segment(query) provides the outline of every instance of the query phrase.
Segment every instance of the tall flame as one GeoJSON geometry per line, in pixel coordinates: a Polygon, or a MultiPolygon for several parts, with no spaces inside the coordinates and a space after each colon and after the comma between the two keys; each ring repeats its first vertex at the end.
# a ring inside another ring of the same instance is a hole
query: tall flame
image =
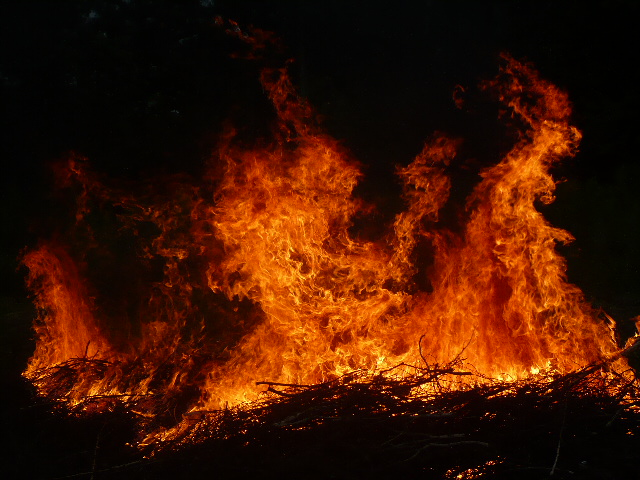
{"type": "Polygon", "coordinates": [[[568,232],[551,226],[535,207],[535,202],[552,203],[555,184],[548,167],[562,158],[574,154],[581,136],[578,130],[568,124],[570,108],[567,96],[551,84],[541,79],[531,67],[505,56],[506,64],[499,80],[492,84],[499,89],[500,98],[523,122],[525,127],[520,140],[500,163],[481,172],[482,179],[467,202],[472,211],[462,239],[437,238],[436,273],[433,279],[435,289],[419,315],[431,319],[426,326],[425,351],[437,351],[440,360],[460,352],[466,341],[471,342],[464,353],[469,362],[492,374],[503,372],[518,377],[525,371],[552,366],[564,372],[596,360],[600,355],[611,351],[612,345],[602,326],[594,322],[593,314],[578,288],[566,282],[564,261],[555,250],[555,243],[573,240],[568,232]]]}
{"type": "Polygon", "coordinates": [[[169,394],[189,386],[198,390],[187,408],[204,411],[259,398],[261,380],[300,384],[322,382],[358,368],[377,372],[397,365],[444,364],[458,357],[486,377],[521,378],[543,369],[564,373],[611,355],[616,348],[577,288],[566,281],[564,261],[554,249],[557,242],[570,242],[571,234],[550,225],[536,208],[536,202],[551,203],[555,184],[548,169],[563,157],[575,155],[581,132],[569,124],[570,107],[566,94],[538,76],[532,67],[505,55],[499,76],[484,87],[498,92],[500,101],[521,126],[520,140],[499,163],[481,172],[481,178],[467,202],[467,222],[458,234],[437,226],[439,212],[448,201],[451,182],[446,172],[461,142],[436,133],[412,163],[396,171],[404,186],[405,211],[398,214],[383,240],[362,240],[352,233],[353,218],[369,208],[352,195],[362,172],[340,145],[314,125],[312,108],[296,94],[285,69],[265,70],[260,78],[278,117],[276,141],[266,147],[242,148],[230,130],[215,157],[222,170],[212,166],[202,181],[172,179],[134,196],[91,173],[85,160],[74,156],[62,172],[67,180],[81,185],[74,245],[65,248],[58,243],[45,243],[25,255],[29,283],[41,313],[36,326],[37,348],[24,375],[38,383],[42,370],[79,357],[104,360],[104,368],[71,388],[74,400],[91,395],[169,394]],[[110,204],[119,234],[135,240],[140,267],[154,272],[136,309],[100,311],[100,292],[87,283],[92,267],[91,254],[103,248],[89,218],[92,205],[99,210],[110,204]],[[416,290],[414,274],[426,275],[426,266],[415,263],[417,249],[430,242],[435,256],[429,270],[430,292],[416,290]],[[109,325],[133,324],[124,342],[109,325]]]}

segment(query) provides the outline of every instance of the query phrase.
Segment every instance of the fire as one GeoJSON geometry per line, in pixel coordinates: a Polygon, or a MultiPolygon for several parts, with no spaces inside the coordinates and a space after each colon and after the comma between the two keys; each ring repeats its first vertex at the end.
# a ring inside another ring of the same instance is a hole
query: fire
{"type": "Polygon", "coordinates": [[[545,369],[549,366],[564,372],[597,360],[600,355],[611,353],[612,345],[588,306],[583,302],[580,290],[565,281],[565,261],[554,251],[556,242],[569,242],[572,238],[568,232],[552,227],[535,207],[535,202],[551,203],[555,183],[548,168],[561,158],[575,153],[580,137],[579,131],[568,124],[570,109],[567,95],[543,80],[528,66],[507,57],[507,63],[502,73],[506,78],[493,83],[499,90],[501,100],[523,121],[525,127],[520,140],[499,164],[482,172],[483,178],[468,201],[468,206],[473,209],[462,239],[454,239],[453,243],[437,238],[436,271],[433,294],[426,301],[420,317],[433,319],[422,328],[431,333],[425,337],[425,351],[437,351],[440,361],[461,351],[466,341],[471,342],[465,352],[466,360],[493,375],[503,372],[517,378],[527,371],[545,369]],[[524,102],[525,94],[536,99],[532,106],[524,102]]]}
{"type": "MultiPolygon", "coordinates": [[[[459,140],[435,133],[412,163],[396,171],[404,186],[405,211],[399,213],[383,239],[365,241],[352,232],[353,219],[370,208],[352,194],[362,174],[358,165],[340,145],[313,123],[313,109],[298,96],[284,68],[265,70],[260,79],[278,115],[274,143],[246,148],[229,130],[202,182],[186,178],[165,180],[135,195],[90,171],[87,160],[75,156],[57,173],[66,184],[81,187],[74,231],[25,253],[23,261],[40,315],[36,323],[37,347],[24,374],[49,395],[42,373],[82,358],[101,367],[80,371],[74,384],[58,394],[78,404],[89,398],[186,396],[184,413],[212,410],[257,400],[265,389],[260,381],[313,385],[358,370],[379,373],[397,366],[444,365],[457,358],[485,378],[520,379],[543,372],[565,373],[612,356],[617,348],[577,287],[566,282],[564,259],[555,250],[556,243],[570,242],[572,235],[547,223],[535,204],[552,202],[555,183],[548,169],[559,160],[575,154],[581,135],[569,122],[571,110],[567,95],[540,77],[532,67],[505,55],[499,76],[484,87],[497,92],[504,107],[521,126],[520,139],[499,163],[481,172],[481,178],[467,202],[466,223],[458,234],[438,224],[438,213],[447,202],[452,185],[446,169],[456,159],[459,140]],[[88,279],[97,277],[92,268],[103,247],[92,211],[107,211],[119,235],[132,241],[140,271],[149,272],[147,285],[137,288],[139,302],[130,308],[100,309],[101,293],[88,279]],[[426,275],[426,267],[415,262],[417,248],[426,242],[434,249],[433,265],[429,269],[430,291],[417,291],[413,275],[426,275]]],[[[146,415],[155,415],[150,399],[146,415]]]]}

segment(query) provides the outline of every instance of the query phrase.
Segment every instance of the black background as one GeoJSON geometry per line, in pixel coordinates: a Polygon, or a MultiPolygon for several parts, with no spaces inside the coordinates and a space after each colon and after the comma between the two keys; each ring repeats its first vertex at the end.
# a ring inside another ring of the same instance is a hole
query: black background
{"type": "Polygon", "coordinates": [[[640,313],[640,203],[637,186],[640,178],[636,147],[639,99],[636,42],[639,7],[635,1],[405,1],[255,1],[221,0],[176,2],[145,0],[42,2],[3,2],[0,8],[1,176],[3,367],[10,376],[22,369],[32,348],[29,327],[32,315],[17,260],[20,251],[54,232],[60,212],[52,197],[50,163],[72,150],[87,156],[94,169],[115,177],[143,182],[158,174],[181,172],[199,175],[227,119],[240,128],[246,137],[265,137],[272,114],[257,79],[260,67],[294,58],[290,73],[300,90],[322,117],[324,128],[343,143],[362,164],[366,176],[357,193],[378,206],[382,223],[401,207],[393,169],[410,161],[433,131],[440,130],[465,139],[467,149],[459,172],[462,198],[482,167],[496,161],[509,145],[492,106],[483,106],[477,84],[496,75],[500,51],[533,62],[544,77],[568,92],[574,104],[574,122],[585,134],[579,154],[555,170],[560,183],[555,204],[544,208],[548,219],[573,233],[577,241],[561,250],[569,261],[569,279],[583,289],[588,299],[622,321],[640,313]],[[258,61],[229,57],[245,47],[213,25],[217,15],[273,32],[282,39],[283,48],[258,61]],[[452,92],[460,84],[469,92],[462,111],[454,107],[452,92]]]}

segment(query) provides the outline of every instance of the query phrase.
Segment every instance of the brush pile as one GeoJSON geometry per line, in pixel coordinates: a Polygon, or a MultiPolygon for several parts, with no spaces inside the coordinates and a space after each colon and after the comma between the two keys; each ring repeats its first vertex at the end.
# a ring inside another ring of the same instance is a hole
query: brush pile
{"type": "MultiPolygon", "coordinates": [[[[368,478],[499,479],[537,479],[541,478],[602,479],[633,478],[640,469],[640,389],[636,380],[610,372],[605,365],[593,365],[563,376],[542,375],[522,381],[493,381],[462,370],[459,360],[454,364],[417,369],[403,365],[375,375],[360,371],[318,385],[295,385],[264,382],[268,390],[260,401],[224,410],[184,414],[181,424],[145,441],[122,439],[143,446],[138,460],[96,468],[83,473],[98,478],[199,478],[214,474],[224,478],[245,478],[266,473],[282,477],[317,478],[368,478]],[[460,377],[474,375],[479,382],[465,388],[453,388],[460,377]]],[[[69,412],[96,414],[96,408],[108,407],[109,422],[136,422],[143,434],[166,423],[177,412],[188,393],[178,392],[171,398],[121,396],[92,398],[73,404],[65,398],[62,386],[71,384],[79,369],[100,371],[91,359],[76,359],[33,382],[67,406],[69,412]]]]}

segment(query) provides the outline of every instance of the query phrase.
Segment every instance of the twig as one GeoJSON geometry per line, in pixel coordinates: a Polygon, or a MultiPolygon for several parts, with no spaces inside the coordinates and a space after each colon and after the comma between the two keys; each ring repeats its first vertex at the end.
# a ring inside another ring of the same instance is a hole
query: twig
{"type": "Polygon", "coordinates": [[[121,394],[116,394],[94,395],[88,395],[85,397],[86,401],[97,399],[116,398],[147,398],[149,397],[153,398],[162,396],[159,394],[152,394],[146,393],[148,394],[128,393],[123,393],[121,394]]]}
{"type": "Polygon", "coordinates": [[[281,383],[277,382],[261,381],[254,383],[257,385],[279,386],[285,387],[298,388],[309,388],[314,387],[317,385],[297,384],[281,383]]]}
{"type": "Polygon", "coordinates": [[[430,443],[425,445],[420,448],[410,457],[404,460],[405,463],[415,458],[423,451],[429,448],[434,447],[449,447],[463,445],[477,445],[489,448],[490,444],[489,443],[480,441],[472,440],[464,440],[462,441],[446,443],[430,443]]]}
{"type": "Polygon", "coordinates": [[[557,465],[559,458],[560,451],[563,434],[565,427],[566,421],[566,417],[568,405],[568,398],[565,396],[562,421],[558,438],[558,441],[556,450],[556,454],[553,465],[550,472],[550,476],[553,476],[556,470],[557,465]]]}
{"type": "Polygon", "coordinates": [[[471,335],[469,339],[462,349],[456,356],[451,363],[453,365],[459,362],[462,354],[468,347],[472,341],[473,340],[473,336],[476,331],[474,327],[474,330],[471,335]]]}
{"type": "Polygon", "coordinates": [[[96,437],[96,441],[93,454],[92,465],[91,475],[90,480],[94,480],[95,470],[96,472],[97,454],[98,454],[100,438],[106,424],[106,422],[105,421],[100,429],[96,437]]]}
{"type": "Polygon", "coordinates": [[[65,476],[61,477],[56,477],[52,480],[63,480],[71,478],[75,478],[83,476],[92,475],[92,478],[95,473],[102,473],[129,467],[133,465],[140,464],[144,463],[149,464],[154,462],[154,460],[137,460],[131,462],[102,469],[91,471],[78,473],[65,476]]]}
{"type": "Polygon", "coordinates": [[[419,352],[420,356],[424,362],[427,367],[428,367],[429,364],[423,354],[422,349],[422,341],[426,334],[423,334],[420,338],[418,342],[419,352]]]}
{"type": "Polygon", "coordinates": [[[620,416],[626,409],[625,407],[618,409],[616,412],[606,424],[605,427],[610,427],[620,416]]]}

